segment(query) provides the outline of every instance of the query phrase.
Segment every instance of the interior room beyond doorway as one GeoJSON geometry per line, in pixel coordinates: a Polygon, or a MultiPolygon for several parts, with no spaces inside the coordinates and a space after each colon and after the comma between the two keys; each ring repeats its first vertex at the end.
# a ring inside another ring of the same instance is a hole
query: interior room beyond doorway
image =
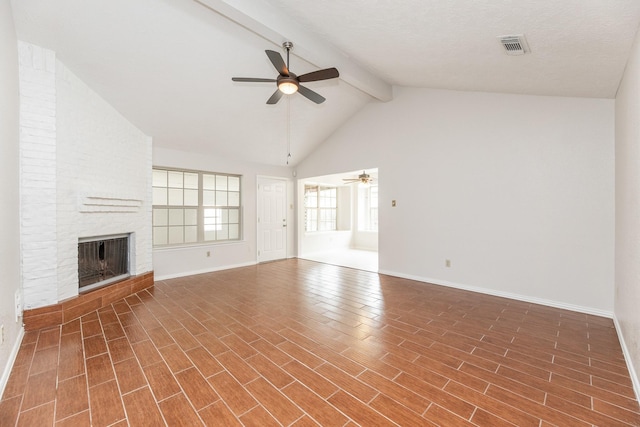
{"type": "Polygon", "coordinates": [[[303,179],[299,181],[298,194],[300,218],[299,225],[299,257],[305,259],[369,271],[378,272],[378,189],[379,179],[377,167],[336,174],[303,179]]]}

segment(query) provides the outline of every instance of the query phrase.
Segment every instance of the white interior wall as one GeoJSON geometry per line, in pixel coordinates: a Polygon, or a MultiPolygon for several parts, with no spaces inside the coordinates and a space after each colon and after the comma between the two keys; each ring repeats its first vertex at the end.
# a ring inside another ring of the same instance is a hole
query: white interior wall
{"type": "MultiPolygon", "coordinates": [[[[288,179],[288,200],[287,223],[294,224],[294,197],[292,176],[289,167],[261,165],[199,154],[153,147],[153,165],[158,166],[236,174],[242,175],[241,187],[242,195],[242,217],[243,239],[237,242],[205,244],[201,245],[153,249],[153,263],[155,279],[159,280],[254,264],[257,262],[256,246],[257,242],[256,204],[257,200],[256,189],[258,176],[264,176],[288,179]]],[[[289,231],[287,235],[287,256],[291,258],[296,252],[294,231],[289,231]]]]}
{"type": "Polygon", "coordinates": [[[361,231],[355,230],[352,241],[352,248],[361,250],[376,251],[378,250],[378,233],[370,231],[361,231]]]}
{"type": "Polygon", "coordinates": [[[0,1],[0,94],[0,166],[0,207],[0,271],[2,275],[0,282],[0,323],[4,328],[4,341],[0,345],[0,397],[3,392],[23,334],[22,323],[15,320],[14,295],[20,288],[20,271],[19,160],[19,91],[17,41],[12,16],[11,3],[7,1],[0,1]]]}
{"type": "Polygon", "coordinates": [[[379,264],[381,272],[611,316],[613,308],[614,220],[614,100],[543,97],[407,88],[396,88],[393,101],[368,105],[330,138],[298,167],[298,177],[319,176],[357,168],[361,163],[378,165],[380,176],[379,264]],[[451,260],[451,268],[445,267],[445,259],[451,260]],[[397,207],[391,208],[391,200],[397,200],[397,207]]]}
{"type": "Polygon", "coordinates": [[[336,204],[337,208],[336,217],[336,228],[340,231],[353,231],[354,223],[352,219],[352,213],[354,209],[352,201],[352,195],[353,191],[351,186],[338,186],[336,193],[336,204]]]}
{"type": "Polygon", "coordinates": [[[637,396],[640,396],[640,314],[638,308],[640,297],[640,224],[638,220],[640,216],[640,38],[637,36],[615,103],[615,131],[616,135],[615,152],[616,187],[615,248],[615,319],[637,396]]]}
{"type": "Polygon", "coordinates": [[[303,233],[300,246],[300,256],[309,255],[340,249],[347,249],[351,247],[351,245],[353,234],[351,230],[324,231],[320,232],[304,233],[304,223],[301,229],[301,233],[303,233]]]}

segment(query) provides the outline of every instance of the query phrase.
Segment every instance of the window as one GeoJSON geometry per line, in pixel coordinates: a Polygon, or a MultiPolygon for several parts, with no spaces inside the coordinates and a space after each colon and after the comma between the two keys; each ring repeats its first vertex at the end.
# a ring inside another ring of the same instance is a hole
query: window
{"type": "Polygon", "coordinates": [[[237,240],[241,239],[241,205],[240,176],[207,172],[174,170],[153,168],[153,246],[192,244],[220,241],[237,240]]]}
{"type": "Polygon", "coordinates": [[[320,186],[306,185],[304,194],[305,216],[305,231],[309,232],[322,231],[332,231],[337,229],[337,188],[320,186]]]}
{"type": "Polygon", "coordinates": [[[358,187],[358,231],[378,231],[378,185],[372,185],[367,187],[358,187]]]}

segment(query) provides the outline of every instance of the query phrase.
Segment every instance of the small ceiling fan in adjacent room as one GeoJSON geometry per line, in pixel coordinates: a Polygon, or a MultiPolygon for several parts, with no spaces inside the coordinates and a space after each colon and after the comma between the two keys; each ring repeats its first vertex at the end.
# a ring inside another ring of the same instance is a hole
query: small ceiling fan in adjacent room
{"type": "Polygon", "coordinates": [[[276,79],[260,78],[232,77],[232,80],[236,82],[275,82],[277,85],[277,89],[271,97],[267,100],[267,104],[275,104],[279,101],[283,94],[293,94],[297,92],[319,105],[326,100],[324,97],[312,90],[300,84],[301,83],[331,79],[339,77],[339,71],[335,68],[328,68],[304,74],[299,76],[289,71],[289,55],[290,51],[293,47],[293,43],[289,42],[284,42],[282,46],[286,49],[287,59],[286,64],[280,53],[270,50],[265,51],[271,62],[279,73],[276,79]]]}
{"type": "Polygon", "coordinates": [[[372,183],[373,182],[373,178],[371,178],[369,174],[366,173],[366,171],[363,171],[361,175],[360,173],[357,178],[344,178],[343,181],[347,184],[358,182],[359,183],[367,185],[372,183]]]}

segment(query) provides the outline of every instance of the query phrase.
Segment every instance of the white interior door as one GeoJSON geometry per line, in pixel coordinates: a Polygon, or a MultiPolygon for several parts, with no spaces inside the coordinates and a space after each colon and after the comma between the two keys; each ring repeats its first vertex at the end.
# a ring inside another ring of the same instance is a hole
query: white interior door
{"type": "Polygon", "coordinates": [[[257,222],[257,248],[258,262],[263,262],[286,258],[287,226],[287,196],[287,183],[285,179],[267,178],[259,177],[257,193],[258,197],[257,204],[257,209],[258,215],[257,222]]]}

